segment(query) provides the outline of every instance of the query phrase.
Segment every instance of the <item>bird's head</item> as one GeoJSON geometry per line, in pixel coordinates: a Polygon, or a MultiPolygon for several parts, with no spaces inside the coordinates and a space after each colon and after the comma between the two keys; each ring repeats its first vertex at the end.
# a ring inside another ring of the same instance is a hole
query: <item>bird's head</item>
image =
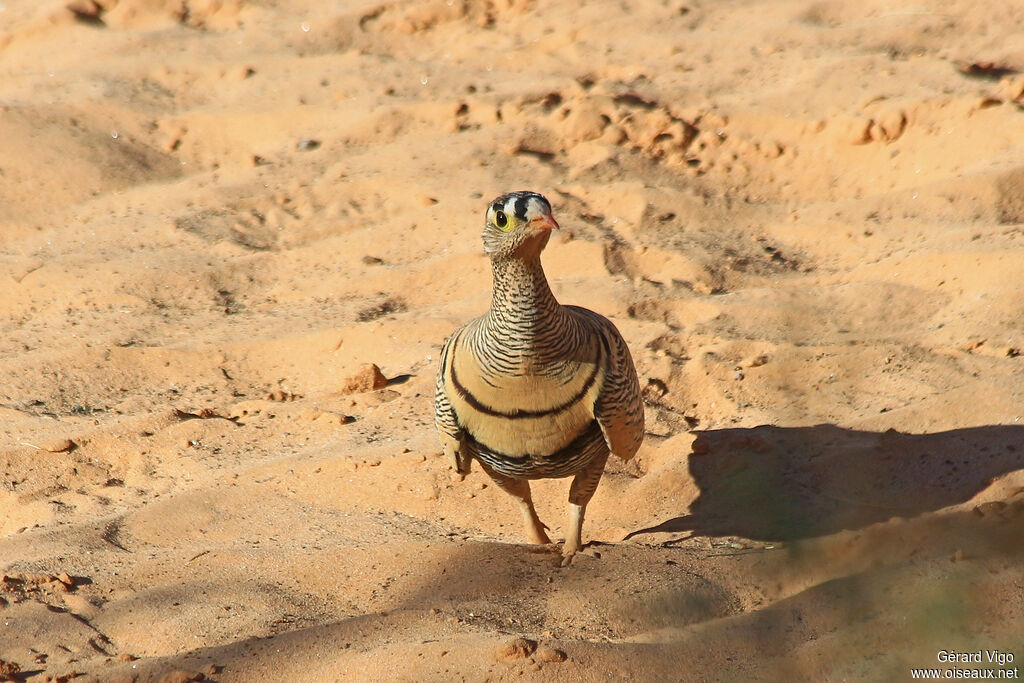
{"type": "Polygon", "coordinates": [[[499,196],[488,205],[483,238],[485,251],[493,258],[498,257],[516,257],[525,258],[538,255],[546,245],[552,229],[557,228],[558,224],[552,216],[550,203],[543,195],[529,191],[518,191],[499,196]]]}

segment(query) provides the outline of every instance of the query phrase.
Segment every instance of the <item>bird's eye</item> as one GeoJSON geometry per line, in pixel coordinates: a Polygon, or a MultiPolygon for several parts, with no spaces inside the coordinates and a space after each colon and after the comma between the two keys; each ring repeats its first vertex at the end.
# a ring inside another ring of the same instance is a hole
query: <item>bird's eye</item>
{"type": "Polygon", "coordinates": [[[495,215],[495,223],[499,228],[503,229],[507,227],[508,223],[508,217],[504,212],[499,210],[495,215]]]}

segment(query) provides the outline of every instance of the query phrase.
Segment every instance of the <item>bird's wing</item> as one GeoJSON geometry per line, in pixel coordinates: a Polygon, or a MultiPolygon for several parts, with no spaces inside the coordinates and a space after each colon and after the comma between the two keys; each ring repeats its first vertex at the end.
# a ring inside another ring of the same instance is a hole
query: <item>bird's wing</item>
{"type": "Polygon", "coordinates": [[[594,408],[594,416],[600,426],[612,453],[625,460],[632,458],[638,450],[644,436],[644,407],[638,378],[628,346],[613,323],[603,316],[584,308],[573,306],[566,306],[594,335],[596,342],[602,344],[605,358],[605,375],[594,408]]]}
{"type": "Polygon", "coordinates": [[[450,370],[452,356],[457,352],[457,343],[467,324],[457,329],[446,341],[442,349],[435,387],[435,425],[440,438],[445,457],[450,459],[457,471],[462,474],[469,473],[469,458],[462,447],[464,434],[446,391],[446,375],[450,370]]]}

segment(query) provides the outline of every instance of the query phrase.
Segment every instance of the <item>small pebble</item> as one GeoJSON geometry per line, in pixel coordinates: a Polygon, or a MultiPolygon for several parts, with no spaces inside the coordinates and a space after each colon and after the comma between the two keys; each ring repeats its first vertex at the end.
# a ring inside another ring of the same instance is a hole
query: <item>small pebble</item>
{"type": "Polygon", "coordinates": [[[567,658],[566,652],[541,644],[536,651],[536,656],[539,661],[549,663],[564,662],[567,658]]]}
{"type": "Polygon", "coordinates": [[[366,392],[384,388],[387,384],[388,380],[383,374],[378,366],[374,364],[367,364],[355,374],[347,379],[345,383],[338,393],[345,394],[349,394],[366,392]]]}
{"type": "Polygon", "coordinates": [[[496,655],[499,659],[507,661],[529,657],[537,648],[537,642],[522,637],[518,637],[506,644],[498,648],[496,655]]]}
{"type": "Polygon", "coordinates": [[[68,452],[72,450],[76,447],[75,443],[69,439],[59,439],[42,445],[42,449],[52,453],[63,452],[68,452]]]}
{"type": "Polygon", "coordinates": [[[88,23],[102,23],[101,16],[103,12],[103,7],[94,0],[74,0],[65,6],[74,16],[77,20],[88,23]]]}

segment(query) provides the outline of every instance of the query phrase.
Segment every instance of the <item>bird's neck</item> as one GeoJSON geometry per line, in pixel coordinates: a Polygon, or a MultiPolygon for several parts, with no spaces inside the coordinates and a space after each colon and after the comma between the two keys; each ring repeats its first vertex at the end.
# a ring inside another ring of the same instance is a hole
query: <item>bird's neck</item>
{"type": "Polygon", "coordinates": [[[555,328],[564,312],[551,291],[537,253],[537,256],[492,258],[493,282],[492,303],[487,315],[487,327],[498,333],[513,332],[520,334],[540,334],[555,328]]]}

